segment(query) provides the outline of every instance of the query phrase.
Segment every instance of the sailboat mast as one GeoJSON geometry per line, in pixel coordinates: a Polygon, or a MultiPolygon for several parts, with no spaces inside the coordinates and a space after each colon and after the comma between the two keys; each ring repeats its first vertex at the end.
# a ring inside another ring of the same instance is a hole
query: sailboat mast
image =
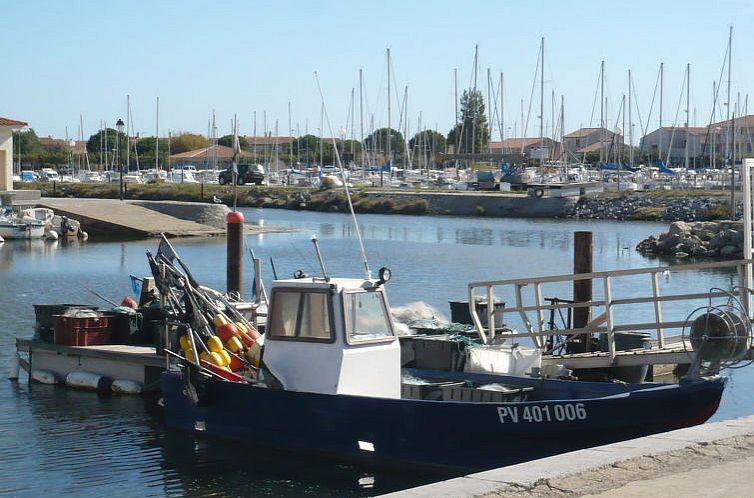
{"type": "Polygon", "coordinates": [[[605,144],[605,137],[604,94],[604,65],[605,63],[603,59],[601,62],[600,77],[600,132],[601,137],[600,150],[600,162],[605,162],[606,160],[604,152],[605,144]]]}
{"type": "Polygon", "coordinates": [[[156,97],[156,124],[155,147],[155,168],[158,172],[160,170],[159,165],[159,97],[156,97]]]}
{"type": "Polygon", "coordinates": [[[659,128],[660,128],[658,148],[658,158],[662,157],[662,139],[663,135],[662,128],[663,97],[664,70],[664,62],[660,62],[660,84],[659,113],[659,128]]]}
{"type": "Polygon", "coordinates": [[[293,144],[294,140],[293,139],[293,135],[294,131],[292,127],[291,104],[288,100],[288,128],[290,136],[289,138],[290,142],[290,148],[289,146],[290,156],[289,161],[290,165],[290,169],[293,169],[294,161],[293,144]]]}
{"type": "Polygon", "coordinates": [[[126,132],[126,149],[127,147],[126,156],[126,163],[127,171],[130,171],[130,132],[131,134],[130,125],[131,118],[130,115],[130,95],[127,95],[127,109],[126,132]]]}
{"type": "MultiPolygon", "coordinates": [[[[544,147],[544,37],[541,37],[540,58],[540,147],[544,147]]],[[[540,155],[540,165],[542,160],[540,155]]]]}
{"type": "MultiPolygon", "coordinates": [[[[392,156],[391,143],[392,139],[391,118],[391,92],[390,49],[388,48],[386,52],[387,56],[387,96],[388,110],[387,133],[387,138],[386,151],[388,168],[391,168],[392,164],[392,156]]],[[[381,168],[380,181],[380,186],[384,186],[384,168],[381,168]]]]}
{"type": "Polygon", "coordinates": [[[629,163],[632,167],[634,160],[633,153],[633,135],[632,112],[632,98],[631,71],[629,68],[628,73],[629,88],[628,99],[628,125],[629,147],[629,163]]]}
{"type": "MultiPolygon", "coordinates": [[[[728,65],[727,94],[726,115],[726,119],[728,126],[729,140],[726,140],[726,147],[728,151],[725,157],[730,158],[730,152],[729,143],[733,142],[733,136],[732,123],[730,120],[730,100],[731,78],[732,41],[733,26],[731,26],[729,30],[728,53],[728,65]]],[[[733,161],[730,162],[731,170],[731,202],[730,207],[731,215],[731,219],[735,219],[735,165],[733,161]]]]}
{"type": "Polygon", "coordinates": [[[363,73],[362,69],[359,69],[359,91],[360,113],[360,142],[362,150],[361,151],[361,157],[362,169],[364,169],[364,153],[365,155],[364,147],[363,108],[363,73]]]}
{"type": "Polygon", "coordinates": [[[501,152],[503,152],[502,144],[505,139],[505,132],[504,109],[504,74],[502,71],[500,74],[500,124],[501,146],[501,152]]]}
{"type": "Polygon", "coordinates": [[[686,114],[685,133],[686,137],[685,142],[685,167],[688,171],[689,165],[689,127],[690,119],[689,121],[690,103],[690,63],[687,63],[687,69],[686,80],[687,84],[686,91],[686,114]]]}
{"type": "MultiPolygon", "coordinates": [[[[473,73],[473,90],[474,98],[476,98],[477,85],[478,63],[478,43],[475,47],[475,51],[473,73]]],[[[474,155],[475,151],[476,121],[476,115],[472,115],[472,120],[471,148],[471,153],[474,155]]],[[[467,109],[467,114],[470,109],[467,109]]]]}

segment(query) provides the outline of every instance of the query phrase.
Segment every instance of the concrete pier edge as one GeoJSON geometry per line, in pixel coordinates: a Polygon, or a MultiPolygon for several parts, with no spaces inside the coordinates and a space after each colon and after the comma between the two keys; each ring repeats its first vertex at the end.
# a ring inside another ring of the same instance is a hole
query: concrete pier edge
{"type": "MultiPolygon", "coordinates": [[[[384,495],[391,498],[426,497],[474,497],[573,496],[598,495],[645,479],[659,479],[674,474],[697,471],[754,456],[754,415],[741,418],[716,422],[577,451],[464,476],[384,495]]],[[[726,484],[720,480],[699,479],[699,495],[709,495],[726,484]]],[[[501,441],[501,452],[506,447],[501,441]]]]}

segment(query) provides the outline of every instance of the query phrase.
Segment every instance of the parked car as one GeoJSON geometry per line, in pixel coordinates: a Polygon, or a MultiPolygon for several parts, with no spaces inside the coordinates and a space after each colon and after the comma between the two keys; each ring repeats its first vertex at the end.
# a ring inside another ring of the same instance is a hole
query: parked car
{"type": "MultiPolygon", "coordinates": [[[[261,185],[265,177],[264,167],[260,164],[238,164],[238,170],[237,185],[243,185],[249,183],[253,183],[257,185],[261,185]]],[[[218,183],[221,185],[232,184],[233,173],[231,168],[221,171],[218,177],[218,183]]]]}

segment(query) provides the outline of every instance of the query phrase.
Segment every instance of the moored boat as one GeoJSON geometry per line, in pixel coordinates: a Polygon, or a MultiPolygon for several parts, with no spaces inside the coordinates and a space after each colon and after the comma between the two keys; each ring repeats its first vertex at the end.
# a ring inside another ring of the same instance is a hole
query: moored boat
{"type": "MultiPolygon", "coordinates": [[[[380,279],[303,278],[274,281],[259,368],[240,364],[232,369],[197,359],[193,352],[205,348],[203,341],[218,347],[211,327],[192,332],[191,328],[214,321],[209,317],[186,316],[184,344],[195,341],[180,354],[173,352],[174,361],[163,375],[163,392],[166,421],[169,427],[275,448],[390,465],[411,465],[467,471],[497,467],[563,452],[704,423],[716,411],[726,380],[718,376],[696,376],[674,384],[613,384],[460,372],[401,369],[401,350],[390,315],[385,286],[390,274],[382,270],[380,279]]],[[[153,272],[160,288],[190,279],[171,270],[169,279],[160,283],[160,265],[171,266],[158,256],[153,272]]],[[[203,299],[191,296],[190,286],[170,291],[188,295],[187,302],[201,303],[203,299]]],[[[206,314],[201,305],[193,307],[193,314],[206,314]]]]}

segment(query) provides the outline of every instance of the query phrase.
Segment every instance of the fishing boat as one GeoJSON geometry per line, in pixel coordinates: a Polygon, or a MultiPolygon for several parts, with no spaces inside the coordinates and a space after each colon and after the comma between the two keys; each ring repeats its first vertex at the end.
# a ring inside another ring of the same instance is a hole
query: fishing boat
{"type": "Polygon", "coordinates": [[[219,335],[228,322],[214,306],[199,291],[188,270],[184,276],[160,251],[151,264],[158,287],[172,296],[183,294],[192,311],[184,316],[183,353],[168,350],[173,360],[162,376],[165,421],[173,428],[262,446],[348,460],[363,460],[377,464],[422,467],[459,471],[488,469],[587,447],[700,424],[715,413],[727,380],[720,376],[692,375],[676,384],[615,384],[478,373],[401,369],[401,348],[391,317],[386,288],[390,270],[380,269],[379,278],[329,278],[322,264],[322,276],[274,281],[265,333],[253,339],[258,354],[246,365],[244,353],[231,345],[235,338],[216,338],[213,323],[219,335]],[[241,361],[219,359],[228,352],[241,361]],[[193,351],[205,350],[199,360],[193,351]]]}

